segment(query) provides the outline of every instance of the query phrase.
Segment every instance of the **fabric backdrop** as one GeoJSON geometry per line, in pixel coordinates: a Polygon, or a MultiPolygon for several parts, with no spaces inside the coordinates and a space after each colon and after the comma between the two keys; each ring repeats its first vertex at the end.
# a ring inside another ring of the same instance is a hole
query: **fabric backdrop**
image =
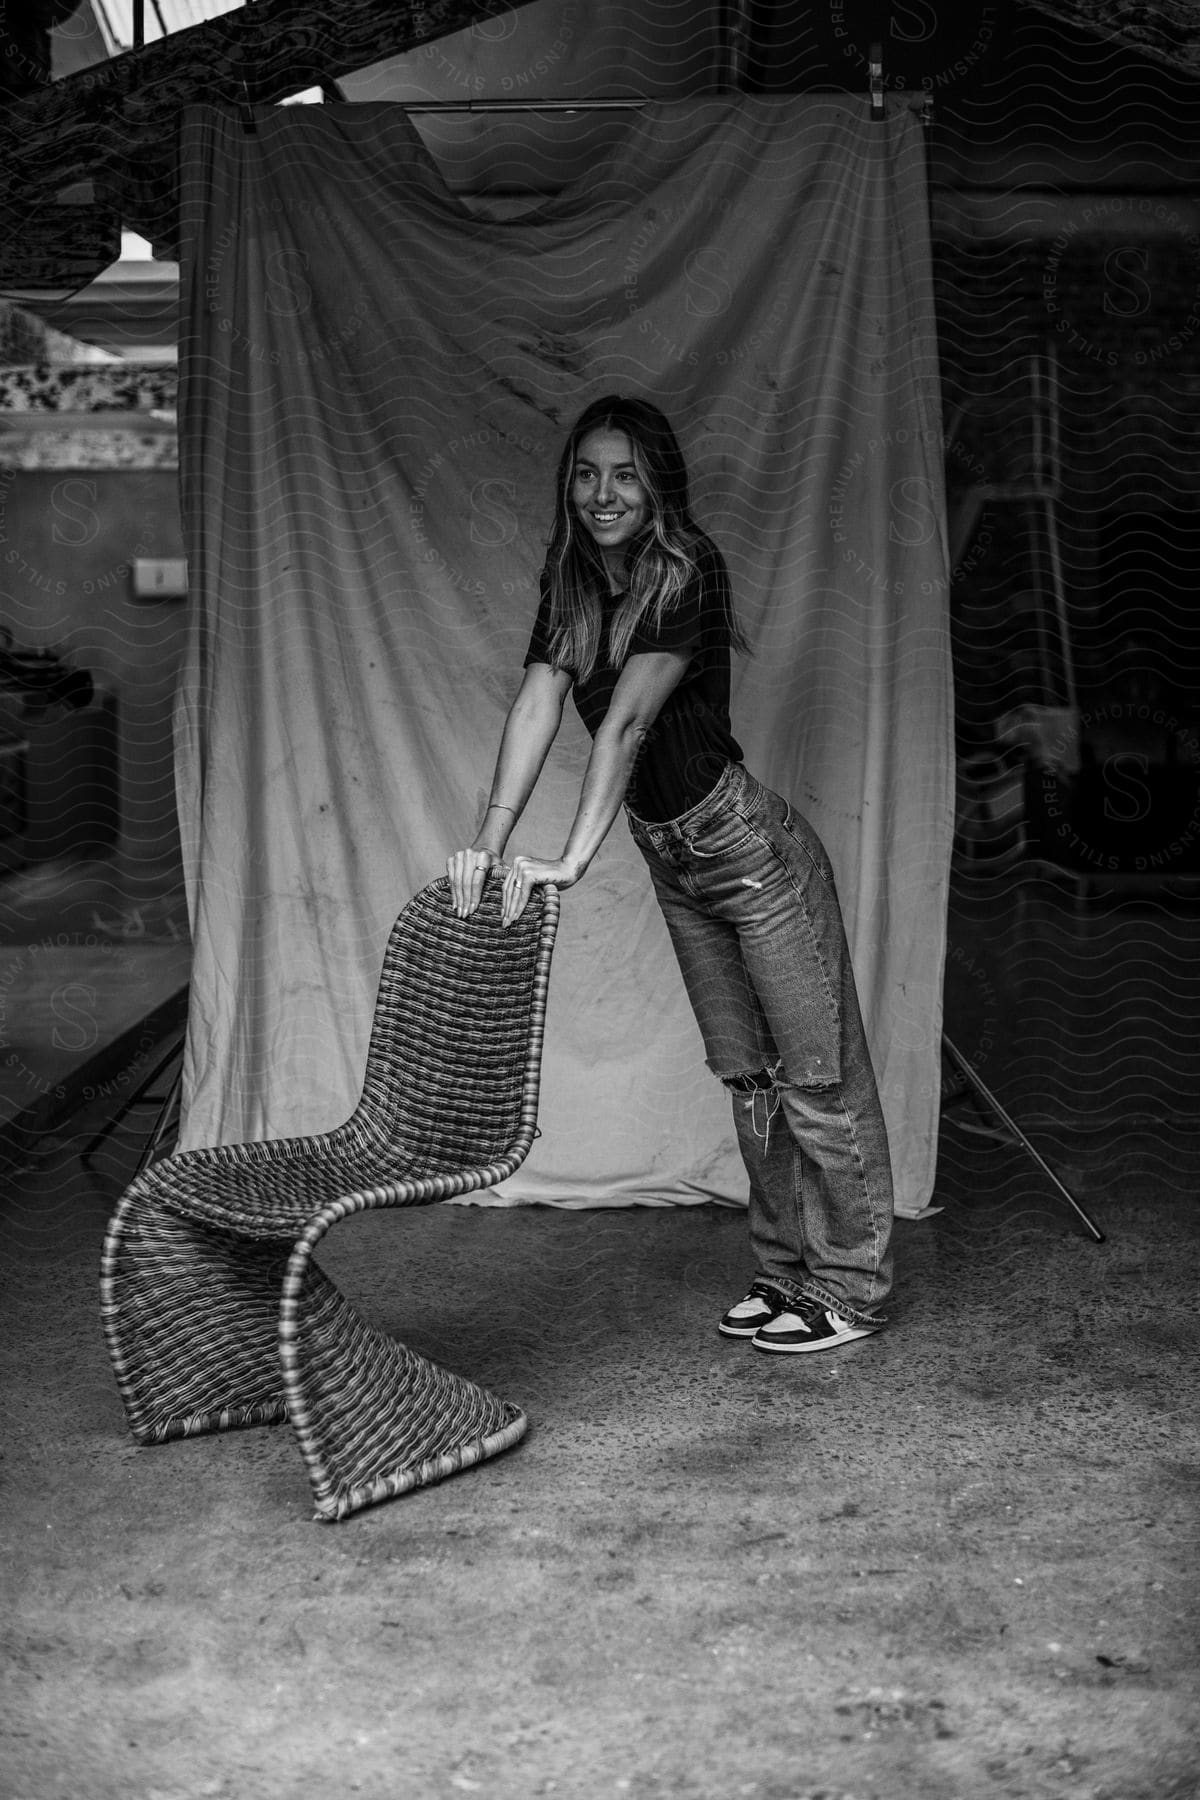
{"type": "MultiPolygon", "coordinates": [[[[488,789],[501,723],[522,671],[563,433],[583,405],[611,389],[652,397],[676,423],[693,473],[695,514],[724,551],[755,654],[735,671],[734,724],[755,773],[801,805],[826,841],[836,870],[896,1161],[899,1211],[927,1203],[935,1158],[952,759],[941,443],[921,126],[903,99],[872,123],[864,100],[790,96],[649,105],[589,179],[517,218],[487,219],[449,191],[402,108],[385,104],[261,109],[191,109],[183,135],[182,487],[194,619],[178,709],[178,786],[195,951],[185,1078],[184,1146],[324,1130],[349,1114],[358,1092],[380,960],[393,915],[474,832],[488,789]]],[[[745,1199],[726,1096],[709,1072],[647,877],[622,821],[565,905],[552,977],[539,1142],[503,1197],[587,1204],[745,1199]]],[[[512,848],[559,853],[579,789],[588,741],[569,707],[567,725],[512,848]]]]}

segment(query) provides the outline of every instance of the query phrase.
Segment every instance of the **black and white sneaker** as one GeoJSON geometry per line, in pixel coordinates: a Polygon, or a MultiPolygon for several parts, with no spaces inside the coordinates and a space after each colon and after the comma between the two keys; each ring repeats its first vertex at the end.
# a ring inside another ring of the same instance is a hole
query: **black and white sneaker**
{"type": "Polygon", "coordinates": [[[780,1291],[762,1282],[754,1282],[745,1297],[728,1310],[719,1322],[718,1329],[724,1336],[753,1338],[758,1330],[779,1315],[789,1303],[788,1298],[780,1291]]]}
{"type": "Polygon", "coordinates": [[[873,1323],[859,1323],[844,1318],[833,1310],[822,1308],[817,1302],[793,1302],[760,1327],[753,1336],[752,1347],[763,1351],[788,1354],[807,1353],[832,1349],[879,1330],[880,1326],[873,1323]]]}

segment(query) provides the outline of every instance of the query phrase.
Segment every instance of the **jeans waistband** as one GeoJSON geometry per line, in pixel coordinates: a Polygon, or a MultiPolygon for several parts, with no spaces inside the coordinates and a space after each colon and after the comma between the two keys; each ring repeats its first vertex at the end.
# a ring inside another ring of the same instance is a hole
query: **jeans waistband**
{"type": "Polygon", "coordinates": [[[668,821],[644,821],[627,807],[626,811],[631,831],[635,839],[658,851],[684,848],[716,817],[757,790],[758,784],[742,763],[729,762],[709,796],[688,811],[668,821]]]}

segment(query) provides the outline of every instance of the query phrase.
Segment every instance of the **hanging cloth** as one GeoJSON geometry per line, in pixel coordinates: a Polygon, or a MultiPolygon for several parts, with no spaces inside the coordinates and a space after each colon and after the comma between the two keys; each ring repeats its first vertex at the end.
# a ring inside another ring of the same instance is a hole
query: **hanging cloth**
{"type": "MultiPolygon", "coordinates": [[[[178,790],[195,955],[185,1072],[183,1146],[321,1131],[344,1119],[357,1099],[383,946],[394,914],[475,833],[534,614],[561,441],[581,407],[609,390],[652,398],[676,424],[692,474],[694,514],[724,552],[754,657],[736,663],[732,723],[753,771],[812,818],[835,866],[893,1148],[900,1212],[920,1211],[933,1184],[951,814],[951,709],[939,406],[921,126],[907,103],[892,99],[881,123],[857,100],[794,96],[649,104],[591,176],[524,216],[498,223],[451,193],[401,106],[373,104],[259,109],[252,135],[236,109],[191,108],[182,133],[181,482],[193,615],[177,713],[178,790]]],[[[538,1144],[504,1196],[582,1204],[745,1198],[728,1105],[710,1073],[641,859],[620,821],[581,884],[566,894],[551,991],[538,1144]]],[[[588,742],[572,710],[512,848],[558,854],[578,798],[588,742]]]]}

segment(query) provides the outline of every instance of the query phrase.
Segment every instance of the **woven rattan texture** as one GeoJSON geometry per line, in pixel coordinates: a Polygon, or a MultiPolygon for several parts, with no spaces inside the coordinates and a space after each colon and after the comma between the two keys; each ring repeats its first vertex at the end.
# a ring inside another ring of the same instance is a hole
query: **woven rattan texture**
{"type": "MultiPolygon", "coordinates": [[[[491,881],[477,915],[466,924],[454,917],[446,881],[436,882],[416,896],[397,921],[386,948],[360,1103],[346,1124],[327,1134],[189,1151],[157,1163],[142,1179],[164,1207],[217,1225],[234,1222],[240,1233],[293,1239],[305,1221],[340,1196],[488,1165],[510,1153],[519,1132],[543,905],[533,903],[511,929],[500,926],[500,882],[491,881]]],[[[408,1201],[445,1196],[413,1194],[408,1201]]],[[[404,1203],[398,1194],[385,1203],[404,1203]]]]}
{"type": "Polygon", "coordinates": [[[289,1408],[303,1450],[310,1441],[315,1455],[306,1458],[319,1511],[341,1517],[380,1481],[382,1470],[394,1471],[392,1492],[417,1483],[404,1477],[414,1468],[430,1464],[429,1480],[439,1458],[465,1450],[516,1425],[520,1436],[527,1424],[520,1411],[466,1379],[434,1363],[364,1322],[339,1294],[335,1304],[302,1310],[295,1349],[302,1377],[289,1408]]]}
{"type": "Polygon", "coordinates": [[[492,879],[472,920],[456,919],[444,879],[415,897],[393,927],[384,960],[360,1104],[345,1125],[324,1135],[184,1152],[153,1165],[130,1186],[110,1224],[102,1262],[102,1319],[133,1434],[146,1442],[290,1418],[309,1474],[319,1518],[333,1519],[453,1473],[516,1442],[528,1424],[521,1410],[426,1360],[364,1322],[313,1261],[311,1251],[334,1222],[369,1207],[424,1203],[493,1184],[520,1166],[534,1134],[549,967],[558,915],[558,893],[540,889],[513,928],[500,925],[501,881],[492,879]]]}
{"type": "Polygon", "coordinates": [[[121,1352],[117,1368],[131,1428],[141,1442],[154,1442],[213,1430],[278,1421],[287,1416],[278,1351],[279,1294],[287,1260],[287,1250],[198,1226],[144,1201],[129,1208],[101,1312],[106,1327],[116,1326],[121,1352]]]}

